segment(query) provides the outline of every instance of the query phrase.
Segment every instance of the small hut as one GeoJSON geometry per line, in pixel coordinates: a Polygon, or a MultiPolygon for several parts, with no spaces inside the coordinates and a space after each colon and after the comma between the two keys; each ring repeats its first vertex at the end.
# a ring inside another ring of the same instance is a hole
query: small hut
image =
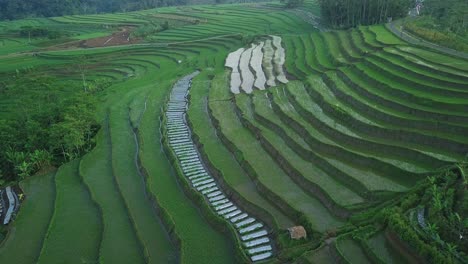
{"type": "Polygon", "coordinates": [[[300,240],[298,239],[305,238],[305,239],[307,238],[307,234],[306,231],[303,226],[296,226],[288,228],[288,230],[290,234],[291,239],[300,240]]]}

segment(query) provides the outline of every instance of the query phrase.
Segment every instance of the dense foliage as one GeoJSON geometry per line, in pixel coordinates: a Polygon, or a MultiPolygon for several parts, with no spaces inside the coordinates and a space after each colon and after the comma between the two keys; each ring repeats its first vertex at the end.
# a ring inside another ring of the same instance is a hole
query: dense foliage
{"type": "Polygon", "coordinates": [[[446,29],[458,34],[466,34],[468,30],[468,17],[467,13],[468,7],[468,1],[462,0],[448,0],[444,1],[436,0],[426,0],[424,3],[423,14],[429,15],[437,21],[433,24],[439,25],[446,29]]]}
{"type": "Polygon", "coordinates": [[[405,29],[412,34],[434,43],[454,49],[466,52],[468,52],[468,16],[466,12],[468,9],[468,1],[460,0],[450,0],[446,1],[430,0],[425,1],[421,10],[421,16],[407,21],[404,25],[405,29]]]}
{"type": "Polygon", "coordinates": [[[30,41],[32,37],[33,38],[45,38],[45,37],[49,39],[57,39],[67,34],[64,34],[63,32],[55,30],[50,30],[46,28],[28,26],[24,26],[20,28],[19,32],[19,36],[29,38],[30,41]]]}
{"type": "MultiPolygon", "coordinates": [[[[46,77],[29,78],[16,76],[10,83],[2,83],[2,96],[9,98],[16,98],[17,112],[8,117],[0,118],[0,163],[2,170],[0,177],[1,182],[22,179],[48,166],[71,160],[92,147],[92,138],[98,127],[97,123],[94,118],[95,100],[93,94],[81,92],[80,87],[75,87],[79,92],[64,96],[63,87],[57,84],[55,79],[46,77]]],[[[68,87],[72,84],[66,83],[68,87]]]]}
{"type": "Polygon", "coordinates": [[[423,187],[420,191],[408,196],[402,203],[400,207],[391,208],[385,211],[390,229],[394,230],[397,235],[410,245],[424,258],[433,260],[436,263],[457,263],[457,259],[460,260],[466,258],[466,253],[468,249],[468,245],[465,237],[467,236],[468,224],[467,216],[468,212],[468,201],[466,189],[467,181],[462,169],[467,163],[461,163],[458,167],[448,170],[441,174],[435,177],[429,177],[426,183],[422,184],[423,187]]]}
{"type": "Polygon", "coordinates": [[[15,19],[30,16],[45,16],[45,17],[66,15],[71,14],[88,14],[110,12],[121,12],[152,8],[160,6],[177,5],[183,5],[187,3],[187,0],[104,0],[82,0],[78,1],[66,0],[61,1],[49,0],[22,1],[18,0],[4,0],[0,2],[0,19],[15,19]]]}
{"type": "Polygon", "coordinates": [[[332,27],[343,28],[353,27],[359,25],[368,25],[386,22],[390,18],[395,18],[405,16],[409,8],[413,1],[409,0],[318,0],[321,8],[322,15],[326,22],[330,24],[332,27]]]}
{"type": "Polygon", "coordinates": [[[304,5],[304,0],[281,0],[280,2],[284,3],[287,8],[294,8],[304,5]]]}

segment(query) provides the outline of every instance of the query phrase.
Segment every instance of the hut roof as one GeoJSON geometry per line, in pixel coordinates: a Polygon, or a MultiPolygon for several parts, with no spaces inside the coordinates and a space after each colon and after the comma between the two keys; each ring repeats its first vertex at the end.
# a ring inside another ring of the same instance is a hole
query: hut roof
{"type": "Polygon", "coordinates": [[[305,230],[303,226],[296,226],[288,228],[288,230],[290,234],[291,239],[297,239],[306,238],[307,236],[306,230],[305,230]]]}

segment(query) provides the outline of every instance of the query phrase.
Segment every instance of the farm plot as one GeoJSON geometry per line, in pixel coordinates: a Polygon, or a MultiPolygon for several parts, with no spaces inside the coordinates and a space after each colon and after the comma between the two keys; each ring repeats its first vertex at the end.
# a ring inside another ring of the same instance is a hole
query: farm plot
{"type": "Polygon", "coordinates": [[[366,256],[364,252],[362,247],[359,244],[359,243],[350,237],[345,236],[343,237],[338,237],[338,238],[335,244],[336,249],[340,257],[344,259],[344,261],[348,262],[349,263],[364,263],[362,264],[368,263],[368,264],[372,263],[366,256]]]}
{"type": "Polygon", "coordinates": [[[255,47],[252,52],[252,56],[251,58],[250,65],[254,72],[256,78],[255,79],[254,86],[260,90],[264,90],[265,88],[266,78],[262,68],[263,54],[262,50],[264,43],[265,42],[262,42],[256,46],[255,47]]]}
{"type": "Polygon", "coordinates": [[[103,226],[100,212],[97,206],[92,200],[88,189],[82,182],[78,173],[79,159],[59,168],[55,177],[56,191],[55,209],[42,248],[38,263],[51,263],[58,259],[70,262],[89,261],[97,261],[99,258],[99,250],[102,237],[103,226]]]}
{"type": "Polygon", "coordinates": [[[265,70],[265,74],[267,78],[267,85],[272,87],[276,86],[275,79],[275,75],[273,69],[273,62],[274,50],[272,44],[272,42],[270,39],[266,40],[263,49],[263,57],[262,64],[263,62],[263,67],[265,70]]]}
{"type": "Polygon", "coordinates": [[[245,49],[241,48],[236,51],[229,54],[226,60],[225,66],[231,68],[232,70],[230,82],[230,88],[232,93],[236,94],[240,93],[240,86],[242,82],[241,77],[239,70],[239,65],[241,56],[243,53],[245,49]]]}
{"type": "MultiPolygon", "coordinates": [[[[304,159],[294,152],[293,148],[290,148],[285,141],[285,137],[273,129],[271,130],[257,123],[257,120],[262,120],[267,119],[272,123],[279,120],[269,106],[269,100],[262,95],[255,95],[251,104],[255,110],[254,119],[250,119],[250,115],[245,115],[253,125],[260,129],[266,140],[275,150],[276,158],[283,161],[284,166],[288,166],[298,173],[290,177],[298,176],[302,177],[306,181],[314,184],[307,187],[304,186],[306,183],[302,181],[301,185],[305,187],[304,189],[312,190],[316,194],[322,193],[326,198],[317,195],[323,200],[325,204],[333,204],[344,207],[364,202],[364,199],[336,181],[319,168],[313,164],[308,162],[304,162],[304,159]],[[341,190],[339,193],[334,192],[336,187],[341,190]]],[[[250,110],[245,108],[243,105],[241,111],[245,113],[250,110]]],[[[287,140],[297,140],[297,137],[293,136],[287,140]]],[[[299,145],[304,142],[292,144],[290,145],[293,146],[299,145]]],[[[287,133],[294,134],[288,130],[287,133]]],[[[283,168],[283,170],[288,171],[287,169],[283,168]]],[[[332,205],[328,205],[331,209],[332,205]]]]}
{"type": "Polygon", "coordinates": [[[310,122],[303,118],[302,114],[291,103],[288,97],[282,96],[278,93],[274,93],[272,102],[273,108],[285,124],[289,124],[298,134],[302,136],[307,143],[314,149],[318,151],[320,150],[323,155],[334,160],[338,160],[353,167],[366,171],[366,174],[370,172],[373,174],[381,175],[381,177],[387,177],[391,178],[395,177],[399,178],[398,183],[402,185],[407,185],[409,180],[417,181],[419,177],[414,177],[414,174],[398,168],[391,164],[365,155],[361,155],[338,145],[321,132],[314,127],[310,122]],[[398,174],[394,172],[398,170],[398,174]]]}
{"type": "Polygon", "coordinates": [[[250,67],[250,61],[252,53],[253,50],[255,46],[253,44],[251,47],[245,50],[242,54],[240,58],[239,65],[240,73],[242,82],[241,85],[242,90],[246,93],[252,93],[253,89],[253,84],[255,80],[255,75],[251,72],[250,67]]]}
{"type": "Polygon", "coordinates": [[[112,147],[112,167],[116,182],[128,211],[133,226],[140,242],[144,250],[145,257],[148,263],[158,263],[167,261],[171,258],[174,251],[160,220],[154,211],[155,209],[150,199],[146,194],[144,176],[138,170],[137,163],[135,157],[138,146],[128,120],[129,117],[128,108],[120,106],[126,104],[126,98],[122,98],[122,104],[116,103],[113,104],[112,114],[109,116],[110,122],[111,139],[114,145],[119,147],[112,147]]]}
{"type": "MultiPolygon", "coordinates": [[[[202,73],[193,80],[190,96],[190,105],[188,113],[188,118],[191,125],[192,131],[196,136],[203,147],[202,149],[205,153],[205,157],[218,172],[222,175],[222,178],[231,189],[240,196],[239,199],[245,199],[245,204],[252,204],[254,211],[260,216],[261,220],[266,221],[273,222],[272,227],[276,226],[281,229],[286,229],[294,224],[288,217],[273,206],[273,204],[263,197],[256,189],[255,183],[253,182],[224,145],[216,132],[215,124],[210,122],[210,114],[206,112],[208,101],[208,94],[211,86],[218,81],[218,76],[211,82],[207,82],[205,75],[210,73],[202,73]]],[[[225,78],[224,74],[219,76],[225,78]]]]}
{"type": "Polygon", "coordinates": [[[281,44],[281,38],[277,36],[269,36],[271,37],[257,44],[251,44],[251,47],[246,49],[239,49],[229,54],[226,59],[225,66],[231,68],[230,85],[230,91],[235,94],[241,93],[238,86],[239,80],[241,78],[241,87],[244,92],[248,94],[252,93],[254,87],[260,90],[265,90],[265,84],[270,87],[276,86],[276,81],[284,84],[288,82],[284,71],[285,55],[285,51],[281,44]]]}
{"type": "Polygon", "coordinates": [[[341,222],[328,212],[326,208],[316,199],[307,194],[283,172],[277,163],[265,152],[260,144],[250,132],[246,130],[238,118],[235,114],[234,106],[229,103],[212,100],[215,98],[222,98],[226,97],[224,85],[221,81],[210,89],[210,100],[209,107],[213,114],[212,118],[219,124],[218,133],[222,135],[230,142],[227,146],[232,153],[238,152],[242,153],[242,158],[237,155],[235,156],[243,160],[238,160],[241,164],[247,168],[251,168],[249,174],[262,186],[259,190],[266,198],[271,199],[272,203],[277,205],[279,209],[288,214],[297,216],[304,215],[310,225],[316,230],[323,231],[333,227],[339,226],[341,222]]]}
{"type": "MultiPolygon", "coordinates": [[[[142,167],[148,174],[147,184],[150,192],[155,198],[162,218],[169,232],[180,248],[180,263],[234,263],[233,254],[233,247],[230,241],[219,232],[213,229],[195,205],[184,193],[176,179],[176,175],[166,157],[161,150],[160,140],[162,140],[159,130],[162,124],[159,122],[160,106],[163,104],[166,93],[166,89],[154,89],[148,98],[148,107],[139,127],[139,134],[142,142],[140,154],[142,167]]],[[[171,82],[163,83],[159,85],[166,85],[170,88],[171,82]]],[[[178,258],[174,258],[171,262],[176,262],[178,258]]]]}
{"type": "MultiPolygon", "coordinates": [[[[304,100],[305,94],[299,92],[294,95],[295,103],[309,122],[312,125],[333,141],[355,152],[359,152],[370,155],[380,152],[373,152],[375,148],[385,152],[382,156],[388,162],[403,169],[416,172],[424,171],[425,169],[434,169],[430,166],[441,166],[445,165],[444,161],[438,160],[424,154],[403,144],[399,144],[399,139],[394,142],[390,143],[393,133],[383,128],[372,127],[358,121],[353,121],[354,127],[349,123],[340,120],[352,120],[352,118],[345,118],[341,119],[336,117],[338,115],[332,107],[324,104],[323,107],[315,103],[314,100],[304,100]],[[369,135],[366,131],[372,129],[380,131],[378,136],[369,135]],[[374,148],[359,149],[362,144],[369,146],[376,146],[374,148]],[[378,137],[388,134],[388,140],[384,140],[378,137]],[[358,124],[367,128],[358,129],[358,124]],[[413,164],[408,164],[407,159],[411,159],[413,164]]],[[[298,89],[294,89],[291,93],[301,91],[298,89]]],[[[343,112],[341,115],[346,116],[343,112]]],[[[415,137],[418,135],[411,135],[415,137]]]]}
{"type": "Polygon", "coordinates": [[[273,59],[274,63],[274,68],[276,75],[276,79],[280,82],[284,84],[286,84],[288,81],[285,74],[283,66],[285,62],[285,51],[281,44],[282,41],[281,37],[277,36],[271,36],[272,40],[272,43],[274,47],[275,51],[273,59]]]}
{"type": "Polygon", "coordinates": [[[126,263],[129,259],[134,263],[144,263],[143,251],[134,231],[126,208],[122,200],[122,197],[116,185],[111,165],[111,145],[108,130],[99,134],[100,142],[93,151],[84,157],[80,165],[80,174],[83,178],[85,184],[89,186],[92,197],[99,204],[103,217],[104,230],[100,250],[100,259],[117,263],[126,263]],[[107,162],[99,162],[99,157],[106,157],[107,162]],[[115,250],[119,250],[119,254],[115,256],[115,250]]]}
{"type": "Polygon", "coordinates": [[[385,236],[384,231],[375,234],[366,241],[367,247],[372,250],[372,254],[376,256],[382,261],[390,264],[395,263],[395,264],[404,262],[408,261],[404,257],[400,255],[386,239],[385,236]]]}

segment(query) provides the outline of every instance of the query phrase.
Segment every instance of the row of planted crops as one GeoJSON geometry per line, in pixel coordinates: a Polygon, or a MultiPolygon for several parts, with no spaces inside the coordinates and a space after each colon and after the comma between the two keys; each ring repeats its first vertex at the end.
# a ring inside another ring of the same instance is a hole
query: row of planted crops
{"type": "Polygon", "coordinates": [[[115,83],[99,95],[100,105],[98,116],[102,126],[97,138],[97,145],[89,154],[62,167],[54,173],[27,180],[21,185],[27,196],[12,230],[0,247],[0,262],[15,259],[17,263],[53,263],[59,259],[66,262],[149,263],[234,263],[244,261],[283,261],[301,256],[301,260],[324,263],[338,257],[354,263],[372,262],[376,258],[387,263],[406,261],[399,250],[398,240],[391,230],[362,229],[357,236],[346,235],[350,217],[399,196],[428,175],[463,158],[468,148],[467,108],[468,62],[407,45],[381,26],[362,27],[346,31],[319,32],[292,13],[269,6],[218,6],[177,7],[124,14],[60,17],[52,20],[69,25],[92,24],[139,25],[149,15],[198,22],[164,31],[150,38],[159,45],[148,44],[100,49],[42,52],[33,57],[7,58],[14,66],[2,67],[2,73],[33,65],[43,72],[72,80],[80,80],[80,70],[72,64],[85,53],[89,79],[107,78],[115,83]],[[201,70],[191,81],[190,92],[170,95],[174,83],[196,70],[201,70]],[[303,225],[309,234],[307,240],[290,241],[286,228],[303,225]],[[326,235],[332,237],[331,246],[319,244],[326,235]]]}
{"type": "MultiPolygon", "coordinates": [[[[468,149],[466,136],[466,88],[468,83],[467,64],[464,60],[406,45],[382,26],[374,26],[345,31],[306,34],[298,36],[285,36],[287,71],[298,79],[285,85],[249,96],[241,94],[228,101],[220,99],[229,97],[226,83],[219,85],[226,76],[219,75],[220,80],[212,83],[208,101],[209,117],[221,141],[255,183],[258,191],[287,215],[292,215],[311,231],[326,232],[344,226],[348,217],[397,196],[413,187],[417,182],[463,159],[468,149]]],[[[388,246],[389,242],[397,243],[392,232],[361,231],[361,245],[350,236],[339,237],[333,244],[334,250],[317,250],[310,254],[310,260],[322,261],[325,254],[329,261],[338,256],[354,263],[378,261],[400,263],[403,254],[397,250],[401,245],[388,246]]]]}
{"type": "MultiPolygon", "coordinates": [[[[71,263],[81,262],[138,263],[224,263],[237,262],[233,256],[238,253],[235,245],[224,225],[206,219],[205,213],[198,211],[198,205],[189,194],[185,194],[167,157],[159,143],[161,139],[159,115],[174,80],[195,69],[223,65],[227,50],[243,44],[239,32],[220,32],[191,28],[190,33],[199,35],[188,40],[193,42],[172,44],[167,47],[146,45],[89,50],[65,50],[50,52],[39,52],[19,57],[4,58],[10,62],[3,65],[2,72],[6,73],[17,70],[26,72],[31,68],[37,68],[41,72],[72,81],[81,81],[81,72],[75,62],[86,56],[87,80],[103,78],[111,80],[116,84],[99,95],[102,105],[98,114],[102,125],[95,149],[82,158],[62,167],[55,173],[26,180],[22,185],[27,197],[17,218],[14,228],[2,244],[0,251],[0,262],[15,260],[15,263],[53,263],[59,259],[71,263]],[[211,54],[222,54],[218,58],[211,54]]],[[[53,18],[51,24],[64,23],[68,26],[79,27],[82,23],[99,25],[115,23],[121,25],[141,23],[140,14],[122,15],[112,15],[53,18]]],[[[219,8],[224,13],[240,13],[241,6],[219,8]]],[[[166,17],[175,17],[182,11],[168,7],[166,17]]],[[[213,13],[209,8],[190,11],[201,16],[213,13]]],[[[244,254],[265,253],[265,248],[255,247],[244,254]]],[[[257,226],[248,225],[242,233],[252,233],[257,226]]],[[[265,10],[252,8],[252,12],[266,16],[265,10]]],[[[178,42],[177,38],[166,37],[168,42],[178,42]]],[[[289,17],[278,11],[277,17],[289,17]]],[[[141,18],[152,12],[141,12],[141,18]]],[[[263,30],[264,26],[255,29],[263,30]]]]}

